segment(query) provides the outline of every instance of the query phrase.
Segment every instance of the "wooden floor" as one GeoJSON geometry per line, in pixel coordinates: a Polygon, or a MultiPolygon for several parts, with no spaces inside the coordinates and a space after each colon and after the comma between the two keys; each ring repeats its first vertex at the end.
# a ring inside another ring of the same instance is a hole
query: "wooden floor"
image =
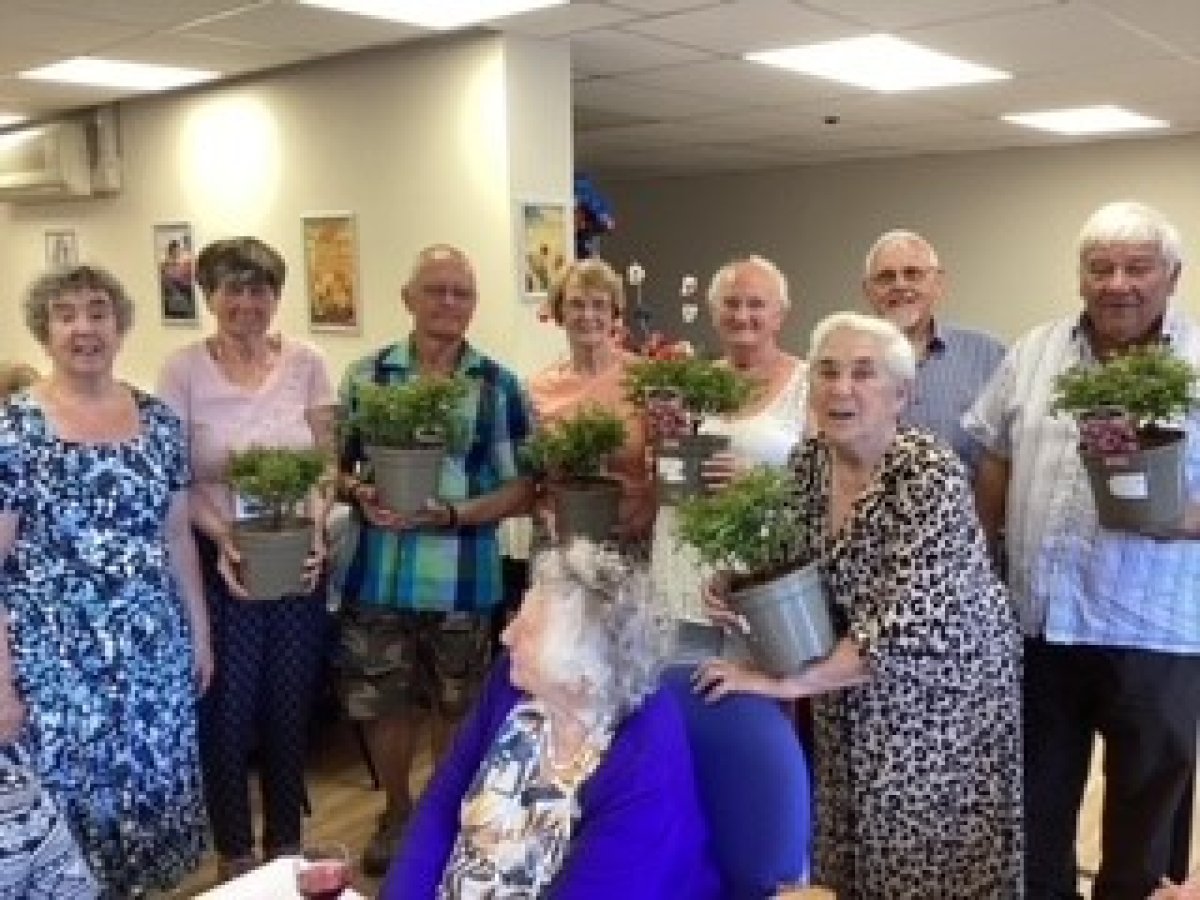
{"type": "MultiPolygon", "coordinates": [[[[313,842],[334,841],[345,843],[357,861],[372,831],[383,804],[383,793],[372,789],[369,776],[348,726],[340,723],[323,736],[311,760],[308,777],[313,813],[307,824],[307,838],[313,842]]],[[[1099,772],[1101,751],[1098,745],[1080,819],[1079,861],[1082,869],[1094,871],[1099,863],[1099,832],[1101,800],[1103,785],[1099,772]]],[[[201,870],[170,896],[177,898],[193,897],[216,885],[216,860],[209,854],[201,870]]],[[[1192,855],[1193,865],[1200,866],[1200,818],[1194,815],[1193,846],[1192,855]]],[[[379,883],[359,875],[355,885],[365,896],[374,897],[379,883]]],[[[429,766],[426,761],[414,774],[414,788],[428,778],[429,766]]],[[[1080,881],[1085,896],[1090,896],[1090,884],[1086,878],[1080,881]]]]}
{"type": "MultiPolygon", "coordinates": [[[[358,862],[384,804],[384,793],[372,788],[370,776],[348,725],[339,722],[320,736],[311,758],[307,778],[313,813],[306,822],[306,840],[313,843],[340,842],[349,847],[357,873],[354,886],[367,897],[375,897],[380,882],[362,876],[358,862]]],[[[215,854],[208,853],[199,871],[168,896],[175,898],[191,898],[218,884],[215,854]]],[[[428,754],[424,754],[414,774],[414,789],[418,789],[429,776],[428,754]]]]}

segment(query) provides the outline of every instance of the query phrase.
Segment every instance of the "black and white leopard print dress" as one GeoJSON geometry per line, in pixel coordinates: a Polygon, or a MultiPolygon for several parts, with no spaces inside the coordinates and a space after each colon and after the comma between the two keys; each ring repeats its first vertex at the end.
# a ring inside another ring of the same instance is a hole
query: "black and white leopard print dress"
{"type": "Polygon", "coordinates": [[[1003,587],[992,573],[964,468],[952,451],[924,432],[904,428],[894,439],[868,489],[857,499],[839,532],[829,533],[829,453],[816,438],[799,444],[791,460],[799,482],[798,498],[813,525],[810,552],[820,559],[834,613],[868,658],[873,677],[867,685],[825,695],[815,702],[817,798],[816,881],[834,889],[842,900],[1010,900],[1023,896],[1019,628],[1003,587]]]}

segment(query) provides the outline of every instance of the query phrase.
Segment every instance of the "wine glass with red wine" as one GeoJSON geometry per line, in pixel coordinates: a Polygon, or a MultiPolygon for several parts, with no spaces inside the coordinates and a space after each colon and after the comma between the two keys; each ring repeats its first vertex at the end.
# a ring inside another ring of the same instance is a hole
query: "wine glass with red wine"
{"type": "Polygon", "coordinates": [[[295,869],[297,893],[308,900],[337,900],[350,885],[351,871],[349,852],[345,845],[333,843],[305,847],[297,859],[295,869]]]}

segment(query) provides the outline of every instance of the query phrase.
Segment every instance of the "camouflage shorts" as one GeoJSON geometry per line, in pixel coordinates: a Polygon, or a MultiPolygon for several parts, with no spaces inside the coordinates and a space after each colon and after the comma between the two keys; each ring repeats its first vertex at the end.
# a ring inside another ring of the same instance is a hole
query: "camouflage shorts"
{"type": "Polygon", "coordinates": [[[436,711],[452,718],[463,715],[475,698],[489,666],[490,615],[350,608],[344,612],[341,627],[338,673],[339,692],[351,719],[370,720],[408,713],[413,707],[436,711]]]}

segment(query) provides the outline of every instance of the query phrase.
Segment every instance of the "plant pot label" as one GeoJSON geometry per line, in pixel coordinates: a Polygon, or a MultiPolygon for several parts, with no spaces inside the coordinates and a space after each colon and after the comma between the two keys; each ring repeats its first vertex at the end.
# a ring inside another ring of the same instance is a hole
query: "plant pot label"
{"type": "Polygon", "coordinates": [[[1123,473],[1109,476],[1107,480],[1108,489],[1112,496],[1124,500],[1144,500],[1149,498],[1149,488],[1147,476],[1143,473],[1123,473]]]}
{"type": "Polygon", "coordinates": [[[678,484],[686,481],[686,467],[685,460],[678,457],[660,456],[657,460],[657,470],[659,478],[665,482],[678,484]]]}

